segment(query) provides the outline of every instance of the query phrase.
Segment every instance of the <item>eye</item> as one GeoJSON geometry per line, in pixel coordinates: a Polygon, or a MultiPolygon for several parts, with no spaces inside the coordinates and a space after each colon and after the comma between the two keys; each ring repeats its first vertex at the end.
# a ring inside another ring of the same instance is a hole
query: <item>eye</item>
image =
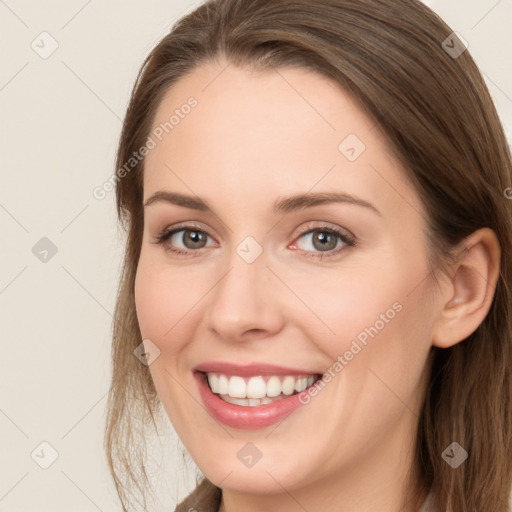
{"type": "MultiPolygon", "coordinates": [[[[307,256],[321,258],[328,257],[336,255],[347,247],[352,247],[356,245],[356,240],[354,236],[336,227],[322,226],[317,226],[306,231],[299,235],[297,240],[306,239],[305,248],[298,247],[307,256]]],[[[177,255],[190,256],[197,256],[201,254],[201,249],[206,248],[207,238],[211,238],[206,232],[192,225],[187,225],[173,228],[166,228],[158,235],[153,243],[165,246],[166,250],[177,255]]],[[[298,246],[294,242],[290,247],[294,249],[298,246]]]]}
{"type": "Polygon", "coordinates": [[[193,253],[199,253],[201,249],[205,247],[207,239],[210,238],[208,234],[192,225],[188,225],[173,229],[167,229],[167,228],[158,235],[154,243],[162,245],[166,245],[166,250],[179,255],[197,255],[193,253]],[[178,246],[181,242],[182,247],[178,246]]]}
{"type": "MultiPolygon", "coordinates": [[[[334,256],[348,246],[352,247],[356,245],[355,237],[335,227],[320,226],[308,230],[299,236],[298,240],[303,239],[306,241],[305,248],[299,248],[304,251],[308,252],[307,256],[320,258],[334,256]]],[[[290,247],[296,248],[296,243],[290,247]]]]}

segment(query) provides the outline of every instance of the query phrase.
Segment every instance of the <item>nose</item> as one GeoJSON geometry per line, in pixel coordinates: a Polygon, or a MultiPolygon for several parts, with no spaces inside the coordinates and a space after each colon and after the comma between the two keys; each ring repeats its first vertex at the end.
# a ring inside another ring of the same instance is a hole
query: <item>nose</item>
{"type": "Polygon", "coordinates": [[[263,254],[253,262],[248,263],[234,251],[229,261],[229,266],[212,290],[207,304],[206,319],[208,330],[224,341],[245,341],[251,339],[268,337],[277,333],[282,329],[284,324],[285,306],[281,301],[286,299],[283,294],[284,291],[279,289],[282,285],[268,267],[263,254]]]}

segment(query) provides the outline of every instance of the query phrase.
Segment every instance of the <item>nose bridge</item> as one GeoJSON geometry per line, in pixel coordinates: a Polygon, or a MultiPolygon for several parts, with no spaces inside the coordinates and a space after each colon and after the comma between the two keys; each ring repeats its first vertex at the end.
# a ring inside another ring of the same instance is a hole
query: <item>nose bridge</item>
{"type": "Polygon", "coordinates": [[[227,263],[220,279],[215,286],[208,304],[208,328],[218,333],[221,337],[234,340],[240,338],[246,331],[257,330],[270,332],[280,328],[281,322],[282,309],[277,303],[277,299],[272,281],[272,274],[267,267],[267,259],[261,245],[252,237],[246,237],[238,246],[234,247],[226,259],[227,263]]]}

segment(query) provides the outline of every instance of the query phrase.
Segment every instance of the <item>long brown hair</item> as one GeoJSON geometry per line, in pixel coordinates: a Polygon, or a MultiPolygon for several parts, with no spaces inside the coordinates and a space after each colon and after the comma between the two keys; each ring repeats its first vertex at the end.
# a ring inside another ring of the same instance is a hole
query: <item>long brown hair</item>
{"type": "Polygon", "coordinates": [[[127,171],[125,164],[148,140],[154,115],[163,96],[173,84],[202,63],[224,57],[230,64],[265,69],[293,66],[315,71],[337,82],[355,98],[363,109],[378,123],[419,194],[428,215],[429,253],[437,271],[450,261],[450,249],[480,227],[489,227],[496,233],[504,255],[491,309],[478,329],[464,341],[446,349],[433,348],[431,374],[421,414],[412,476],[417,476],[433,492],[437,509],[455,512],[506,512],[512,483],[512,345],[511,291],[512,273],[512,203],[506,196],[512,181],[511,154],[494,105],[482,77],[470,55],[452,35],[452,31],[432,10],[415,0],[209,0],[181,19],[150,53],[138,74],[125,119],[117,155],[116,194],[119,220],[127,233],[126,249],[113,325],[112,376],[105,431],[105,451],[118,493],[125,510],[135,487],[145,497],[148,483],[144,459],[144,428],[161,407],[148,369],[132,353],[141,342],[134,301],[134,283],[143,232],[143,158],[127,171]],[[467,460],[455,470],[443,460],[442,453],[455,440],[470,454],[467,460]],[[449,50],[456,47],[461,55],[449,50]]]}

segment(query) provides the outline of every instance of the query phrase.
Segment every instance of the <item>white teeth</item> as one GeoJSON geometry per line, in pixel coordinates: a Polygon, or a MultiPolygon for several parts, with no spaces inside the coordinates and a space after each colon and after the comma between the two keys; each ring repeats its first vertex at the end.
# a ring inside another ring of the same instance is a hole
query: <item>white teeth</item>
{"type": "Polygon", "coordinates": [[[293,394],[295,386],[295,378],[292,376],[286,376],[283,381],[282,384],[282,390],[284,394],[289,396],[293,394]]]}
{"type": "Polygon", "coordinates": [[[218,378],[218,391],[216,391],[220,394],[226,394],[227,396],[229,389],[229,382],[228,378],[224,375],[220,374],[218,378]]]}
{"type": "Polygon", "coordinates": [[[256,399],[265,397],[267,391],[265,382],[262,377],[253,377],[249,379],[247,384],[246,397],[256,399]]]}
{"type": "Polygon", "coordinates": [[[296,379],[295,386],[295,391],[300,392],[304,390],[308,387],[307,382],[307,378],[305,377],[300,378],[296,379]]]}
{"type": "Polygon", "coordinates": [[[246,384],[243,378],[238,376],[232,376],[229,381],[229,388],[228,392],[229,396],[236,398],[246,398],[247,396],[246,392],[247,388],[246,384]]]}
{"type": "Polygon", "coordinates": [[[208,377],[209,384],[211,389],[214,393],[219,393],[219,376],[215,374],[210,374],[208,377]]]}
{"type": "Polygon", "coordinates": [[[271,376],[267,383],[267,391],[266,395],[269,397],[275,397],[280,395],[282,391],[280,379],[276,376],[271,376]]]}
{"type": "Polygon", "coordinates": [[[224,374],[212,373],[208,373],[207,376],[211,390],[227,401],[239,405],[255,406],[273,402],[277,398],[284,398],[280,395],[290,396],[296,392],[300,392],[311,386],[315,381],[315,376],[272,376],[265,378],[261,376],[246,378],[239,376],[228,376],[224,374]]]}
{"type": "Polygon", "coordinates": [[[280,397],[273,399],[268,397],[264,397],[260,399],[244,398],[246,399],[236,398],[231,397],[228,395],[220,395],[223,400],[229,403],[237,405],[246,406],[250,406],[248,407],[254,406],[265,405],[273,402],[277,400],[280,400],[284,397],[280,397]]]}
{"type": "Polygon", "coordinates": [[[237,405],[249,405],[248,400],[249,399],[243,399],[230,397],[229,395],[222,395],[224,400],[229,403],[231,403],[237,405]]]}

